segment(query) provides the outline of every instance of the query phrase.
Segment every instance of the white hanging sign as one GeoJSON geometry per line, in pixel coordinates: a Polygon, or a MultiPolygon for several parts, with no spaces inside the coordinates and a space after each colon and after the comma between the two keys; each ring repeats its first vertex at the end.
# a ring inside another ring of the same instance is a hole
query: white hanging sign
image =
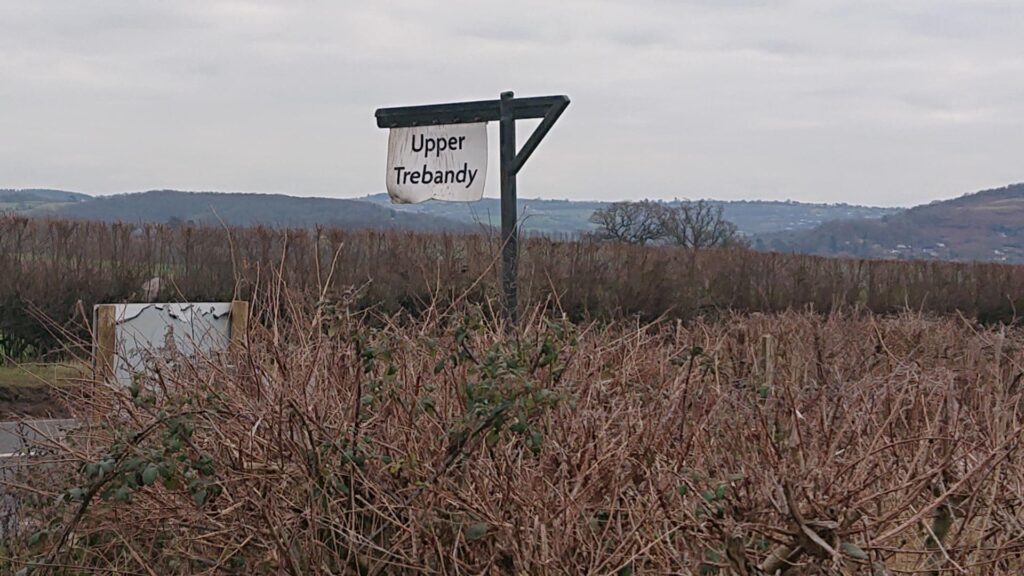
{"type": "Polygon", "coordinates": [[[432,199],[448,201],[477,201],[482,198],[487,168],[487,123],[469,123],[415,127],[390,128],[386,182],[389,195],[393,203],[417,203],[432,199]]]}

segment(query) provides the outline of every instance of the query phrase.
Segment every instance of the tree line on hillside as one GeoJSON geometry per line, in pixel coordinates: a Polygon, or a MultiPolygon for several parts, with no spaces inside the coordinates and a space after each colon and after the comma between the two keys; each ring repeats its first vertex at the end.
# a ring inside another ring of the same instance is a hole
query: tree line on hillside
{"type": "Polygon", "coordinates": [[[157,190],[142,193],[114,195],[94,198],[84,202],[66,203],[41,216],[48,216],[117,222],[183,223],[192,222],[214,225],[267,225],[277,227],[312,227],[319,225],[352,229],[406,229],[426,232],[437,231],[469,231],[476,229],[466,224],[432,216],[407,214],[374,204],[350,199],[293,197],[277,194],[186,192],[171,190],[157,190]]]}
{"type": "MultiPolygon", "coordinates": [[[[109,223],[0,216],[0,356],[23,358],[58,352],[67,333],[86,339],[93,304],[144,300],[152,296],[159,301],[221,301],[285,287],[312,300],[355,291],[357,306],[417,316],[433,302],[496,302],[500,293],[499,262],[500,238],[493,234],[428,234],[394,231],[346,231],[335,229],[288,229],[109,223]],[[148,296],[142,285],[156,276],[161,293],[148,296]],[[40,322],[40,316],[52,319],[54,326],[40,322]]],[[[721,311],[768,312],[797,308],[825,311],[854,307],[882,313],[911,309],[937,313],[961,312],[984,321],[1016,319],[1015,311],[1024,309],[1024,266],[832,259],[794,254],[761,253],[742,248],[685,250],[592,240],[556,241],[545,238],[526,238],[521,242],[520,296],[524,306],[549,306],[573,320],[633,317],[647,320],[662,317],[685,319],[717,314],[721,311]]]]}
{"type": "Polygon", "coordinates": [[[722,205],[713,205],[704,200],[694,201],[677,201],[672,204],[645,200],[616,202],[594,211],[589,221],[597,227],[592,236],[599,240],[610,240],[643,246],[654,243],[665,244],[687,248],[713,248],[745,246],[746,242],[739,233],[736,225],[725,219],[722,205]]]}

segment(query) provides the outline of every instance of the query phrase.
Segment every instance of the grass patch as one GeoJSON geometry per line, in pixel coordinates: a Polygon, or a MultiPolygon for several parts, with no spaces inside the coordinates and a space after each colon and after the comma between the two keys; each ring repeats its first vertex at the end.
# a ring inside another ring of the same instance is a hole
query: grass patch
{"type": "Polygon", "coordinates": [[[82,377],[86,371],[86,367],[80,364],[70,363],[25,363],[16,365],[0,366],[0,388],[44,388],[52,386],[64,386],[70,380],[82,377]]]}

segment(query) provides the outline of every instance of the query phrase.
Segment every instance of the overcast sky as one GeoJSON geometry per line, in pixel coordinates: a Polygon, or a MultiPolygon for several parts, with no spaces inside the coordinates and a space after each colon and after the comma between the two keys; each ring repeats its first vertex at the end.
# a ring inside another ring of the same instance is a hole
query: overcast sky
{"type": "MultiPolygon", "coordinates": [[[[374,126],[375,107],[490,98],[509,88],[521,96],[565,93],[573,102],[519,177],[522,197],[597,199],[699,197],[730,199],[748,198],[909,205],[1024,180],[1024,1],[946,0],[550,0],[503,2],[463,0],[345,2],[308,0],[272,2],[222,1],[0,0],[0,187],[49,187],[100,193],[166,188],[352,197],[383,191],[387,134],[374,126]]],[[[496,146],[492,146],[489,196],[497,192],[496,146]]]]}

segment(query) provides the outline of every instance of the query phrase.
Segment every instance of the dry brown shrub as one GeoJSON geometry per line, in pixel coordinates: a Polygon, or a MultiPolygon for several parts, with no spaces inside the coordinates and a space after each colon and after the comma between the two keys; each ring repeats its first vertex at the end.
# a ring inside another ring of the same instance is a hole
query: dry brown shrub
{"type": "Polygon", "coordinates": [[[17,568],[29,563],[60,573],[111,571],[130,574],[255,573],[323,574],[440,573],[588,574],[617,573],[789,574],[922,573],[1018,574],[1024,566],[1024,470],[1020,453],[1024,332],[908,313],[888,318],[866,314],[728,314],[717,321],[575,324],[546,314],[533,313],[514,337],[477,306],[430,307],[419,321],[353,312],[342,299],[311,304],[274,292],[261,295],[246,346],[219,357],[181,360],[128,389],[90,383],[74,404],[84,428],[66,442],[53,442],[54,458],[29,485],[40,498],[7,565],[17,568]]]}
{"type": "MultiPolygon", "coordinates": [[[[143,284],[155,276],[161,279],[160,301],[221,301],[236,298],[247,299],[282,280],[296,290],[316,293],[329,275],[332,290],[340,292],[351,286],[365,286],[356,305],[386,313],[422,314],[434,302],[449,303],[458,296],[482,305],[500,293],[498,239],[486,235],[429,234],[389,231],[357,231],[113,224],[0,216],[0,352],[20,360],[33,360],[62,349],[64,341],[37,320],[42,315],[85,339],[88,335],[81,320],[96,303],[139,301],[145,292],[143,284]]],[[[612,243],[523,238],[519,294],[525,309],[555,301],[574,322],[631,317],[689,319],[726,310],[745,312],[778,312],[794,309],[828,312],[856,307],[883,314],[909,309],[942,314],[958,313],[987,322],[1015,322],[1017,308],[1024,308],[1024,266],[972,263],[872,261],[757,252],[743,249],[709,250],[631,246],[612,243]]]]}

